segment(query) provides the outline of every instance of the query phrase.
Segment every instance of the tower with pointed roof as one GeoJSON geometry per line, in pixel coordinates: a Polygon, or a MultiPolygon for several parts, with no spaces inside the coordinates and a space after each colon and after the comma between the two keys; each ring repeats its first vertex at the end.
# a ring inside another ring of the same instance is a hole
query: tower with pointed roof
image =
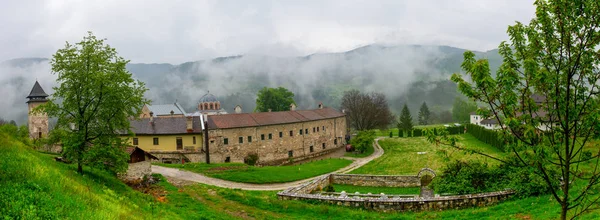
{"type": "Polygon", "coordinates": [[[36,139],[41,138],[47,136],[48,132],[48,117],[46,113],[36,113],[32,110],[42,104],[46,103],[48,100],[46,99],[48,96],[44,91],[40,85],[36,79],[36,81],[30,93],[26,98],[29,100],[27,101],[28,107],[28,119],[29,135],[31,139],[36,139]]]}

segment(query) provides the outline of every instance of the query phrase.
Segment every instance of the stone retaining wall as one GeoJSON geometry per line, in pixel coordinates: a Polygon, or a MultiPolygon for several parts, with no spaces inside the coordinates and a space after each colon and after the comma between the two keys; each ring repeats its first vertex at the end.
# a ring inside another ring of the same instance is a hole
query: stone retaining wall
{"type": "Polygon", "coordinates": [[[380,175],[362,175],[340,174],[332,174],[333,183],[337,184],[341,184],[363,186],[388,187],[417,187],[421,186],[420,178],[416,176],[408,176],[380,175]]]}
{"type": "MultiPolygon", "coordinates": [[[[417,196],[389,195],[382,194],[376,195],[338,193],[310,194],[319,190],[328,185],[334,183],[349,184],[348,180],[356,180],[368,184],[388,184],[393,185],[393,180],[403,181],[407,179],[414,180],[405,176],[397,176],[395,179],[390,176],[358,175],[340,174],[331,174],[319,177],[297,187],[290,188],[278,193],[278,198],[282,200],[303,200],[320,201],[324,203],[381,211],[415,211],[438,210],[486,206],[495,204],[508,198],[514,194],[514,191],[510,190],[486,193],[472,194],[452,196],[438,196],[425,198],[417,196]],[[380,181],[365,181],[372,177],[374,179],[379,178],[380,181]],[[337,182],[336,180],[347,181],[345,182],[337,182]]],[[[356,181],[353,185],[359,185],[356,181]]]]}
{"type": "Polygon", "coordinates": [[[123,173],[120,177],[121,179],[128,180],[136,180],[141,179],[145,176],[147,175],[151,175],[152,171],[151,168],[151,164],[150,160],[145,160],[147,161],[143,161],[134,163],[129,163],[127,172],[123,175],[123,173]]]}

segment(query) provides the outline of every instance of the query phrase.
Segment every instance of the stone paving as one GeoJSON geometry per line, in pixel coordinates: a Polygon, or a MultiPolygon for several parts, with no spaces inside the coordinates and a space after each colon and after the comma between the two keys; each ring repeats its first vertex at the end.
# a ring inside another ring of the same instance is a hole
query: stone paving
{"type": "Polygon", "coordinates": [[[314,179],[334,173],[347,173],[358,168],[379,157],[384,153],[383,149],[379,146],[378,142],[382,137],[375,139],[374,144],[374,152],[369,156],[362,158],[353,158],[343,157],[346,159],[353,160],[353,163],[343,168],[329,173],[314,177],[292,182],[267,184],[255,184],[235,182],[209,177],[201,174],[188,171],[185,171],[174,168],[170,168],[152,165],[152,172],[160,174],[171,179],[177,179],[189,181],[226,188],[249,190],[265,190],[269,191],[280,190],[284,190],[291,187],[296,187],[314,179]]]}

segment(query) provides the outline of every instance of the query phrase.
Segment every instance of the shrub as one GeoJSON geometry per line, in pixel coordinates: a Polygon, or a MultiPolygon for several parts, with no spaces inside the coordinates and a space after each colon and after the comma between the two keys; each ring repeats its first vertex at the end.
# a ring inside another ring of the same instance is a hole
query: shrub
{"type": "Polygon", "coordinates": [[[389,136],[391,139],[393,137],[393,133],[394,132],[390,131],[389,136]]]}
{"type": "Polygon", "coordinates": [[[250,153],[245,157],[244,158],[244,163],[250,165],[250,166],[254,166],[259,159],[259,158],[258,154],[254,153],[250,153]]]}
{"type": "Polygon", "coordinates": [[[419,137],[423,135],[422,130],[423,129],[415,128],[413,130],[413,136],[415,137],[419,137]]]}
{"type": "Polygon", "coordinates": [[[516,191],[517,195],[521,197],[546,194],[549,190],[542,178],[533,171],[535,170],[530,167],[520,167],[516,166],[510,161],[497,167],[490,167],[487,163],[475,162],[455,161],[447,164],[440,175],[432,181],[432,186],[436,192],[442,193],[459,194],[468,194],[503,190],[509,188],[516,191]]]}
{"type": "Polygon", "coordinates": [[[375,137],[375,132],[373,131],[369,130],[367,131],[361,131],[350,141],[352,146],[361,153],[365,153],[364,152],[367,148],[373,144],[373,141],[375,137]]]}
{"type": "Polygon", "coordinates": [[[324,189],[325,192],[335,192],[335,190],[333,186],[331,185],[327,185],[324,189]]]}

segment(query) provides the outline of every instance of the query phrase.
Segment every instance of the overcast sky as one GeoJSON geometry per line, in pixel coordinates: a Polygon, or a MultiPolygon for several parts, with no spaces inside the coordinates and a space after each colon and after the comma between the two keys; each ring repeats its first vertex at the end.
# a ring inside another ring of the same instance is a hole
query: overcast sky
{"type": "Polygon", "coordinates": [[[506,28],[518,21],[528,23],[534,12],[533,0],[443,0],[379,1],[375,0],[359,1],[342,0],[338,1],[244,1],[190,1],[116,0],[80,1],[58,0],[39,1],[19,0],[2,0],[0,11],[0,61],[23,57],[49,57],[58,49],[63,47],[65,41],[79,42],[87,31],[93,31],[96,36],[108,39],[108,43],[117,49],[121,56],[135,63],[179,63],[216,57],[243,54],[258,54],[278,56],[291,56],[306,55],[319,52],[339,52],[374,43],[391,44],[413,44],[446,45],[474,50],[486,51],[497,47],[501,41],[507,39],[506,28]]]}

